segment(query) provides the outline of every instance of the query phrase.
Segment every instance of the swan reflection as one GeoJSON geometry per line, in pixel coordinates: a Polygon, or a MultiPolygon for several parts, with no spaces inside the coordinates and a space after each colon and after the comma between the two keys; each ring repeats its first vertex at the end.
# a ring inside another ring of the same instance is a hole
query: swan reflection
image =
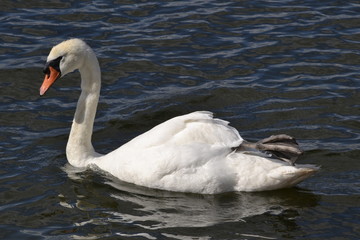
{"type": "Polygon", "coordinates": [[[307,191],[299,188],[286,189],[282,190],[256,193],[226,193],[215,195],[207,195],[171,192],[146,188],[123,182],[111,176],[104,174],[97,174],[89,170],[84,172],[75,171],[76,169],[68,165],[65,169],[74,184],[74,190],[75,194],[64,193],[60,200],[62,206],[78,208],[84,211],[101,211],[102,215],[106,214],[106,217],[93,219],[81,223],[77,223],[78,226],[89,223],[96,224],[118,223],[135,225],[147,229],[155,229],[177,227],[203,227],[225,222],[236,222],[241,221],[246,222],[247,218],[265,214],[280,215],[285,211],[290,210],[297,211],[298,209],[310,207],[317,205],[318,197],[307,191]]]}

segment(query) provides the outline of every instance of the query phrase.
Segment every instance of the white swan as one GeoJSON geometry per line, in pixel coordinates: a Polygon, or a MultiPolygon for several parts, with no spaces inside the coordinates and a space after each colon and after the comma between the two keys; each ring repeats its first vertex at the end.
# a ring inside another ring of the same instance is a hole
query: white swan
{"type": "Polygon", "coordinates": [[[294,162],[301,153],[294,139],[286,135],[277,135],[255,143],[250,143],[243,140],[235,128],[228,126],[228,122],[218,119],[214,119],[211,112],[195,112],[173,118],[155,127],[106,155],[102,155],[95,152],[91,142],[94,121],[101,85],[101,75],[98,61],[93,51],[86,43],[79,39],[70,39],[53,47],[48,57],[44,70],[45,76],[44,81],[40,89],[40,95],[43,95],[58,78],[78,69],[81,75],[81,93],[77,106],[66,149],[67,158],[70,164],[76,167],[85,167],[95,165],[123,181],[152,188],[174,191],[210,194],[232,191],[257,191],[270,190],[291,187],[309,177],[317,171],[318,167],[311,165],[295,165],[294,162]]]}

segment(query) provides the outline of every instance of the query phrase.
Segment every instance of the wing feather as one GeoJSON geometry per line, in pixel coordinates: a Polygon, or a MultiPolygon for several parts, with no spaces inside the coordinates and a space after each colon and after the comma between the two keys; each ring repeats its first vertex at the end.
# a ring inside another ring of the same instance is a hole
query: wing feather
{"type": "Polygon", "coordinates": [[[148,131],[135,138],[122,147],[133,147],[134,145],[138,148],[147,148],[171,143],[172,144],[181,145],[195,143],[202,143],[214,145],[219,145],[233,147],[240,145],[243,140],[236,129],[228,125],[228,122],[220,119],[213,119],[213,113],[204,111],[200,111],[176,117],[156,126],[148,131]]]}

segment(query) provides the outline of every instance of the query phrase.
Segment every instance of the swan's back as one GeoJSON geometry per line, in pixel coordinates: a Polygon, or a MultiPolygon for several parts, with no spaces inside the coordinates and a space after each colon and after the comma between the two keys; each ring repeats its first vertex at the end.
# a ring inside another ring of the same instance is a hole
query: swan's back
{"type": "Polygon", "coordinates": [[[138,147],[145,148],[159,146],[163,144],[173,144],[182,145],[192,143],[199,143],[208,144],[212,146],[221,146],[230,148],[239,146],[243,140],[236,129],[228,125],[228,122],[218,119],[214,119],[212,112],[200,111],[176,117],[173,118],[156,126],[150,130],[135,138],[123,146],[121,147],[131,148],[138,147]]]}

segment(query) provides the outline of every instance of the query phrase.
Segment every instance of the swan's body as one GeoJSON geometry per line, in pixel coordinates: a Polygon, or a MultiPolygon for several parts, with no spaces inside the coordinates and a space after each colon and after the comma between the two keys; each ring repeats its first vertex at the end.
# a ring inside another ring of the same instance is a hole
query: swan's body
{"type": "MultiPolygon", "coordinates": [[[[173,118],[155,127],[106,155],[96,153],[91,143],[91,137],[100,90],[101,80],[99,64],[95,55],[91,48],[80,39],[72,39],[61,43],[53,48],[48,57],[46,66],[44,70],[46,74],[44,82],[40,90],[42,96],[56,79],[79,68],[81,75],[81,93],[76,110],[66,150],[67,157],[70,164],[76,167],[86,167],[94,165],[103,170],[124,181],[147,187],[174,191],[204,193],[217,193],[231,191],[260,191],[291,187],[312,175],[318,168],[312,165],[298,165],[294,166],[278,159],[269,158],[258,152],[248,154],[242,150],[243,146],[250,146],[240,136],[237,130],[229,126],[227,122],[219,119],[214,119],[211,112],[196,112],[173,118]]],[[[287,144],[283,142],[279,144],[272,138],[270,149],[264,142],[259,142],[257,146],[265,146],[265,150],[276,152],[287,144]]]]}

